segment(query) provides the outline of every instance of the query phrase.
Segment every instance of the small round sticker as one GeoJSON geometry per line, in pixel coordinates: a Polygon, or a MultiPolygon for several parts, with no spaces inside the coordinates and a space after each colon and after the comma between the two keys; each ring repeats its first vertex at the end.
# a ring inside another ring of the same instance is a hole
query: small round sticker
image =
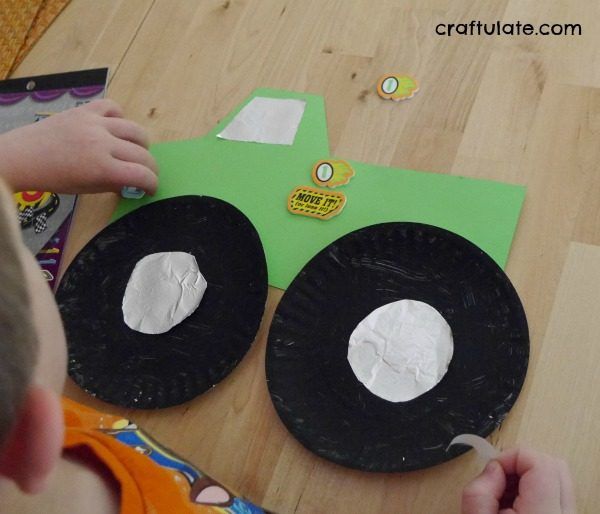
{"type": "Polygon", "coordinates": [[[314,183],[319,186],[333,188],[347,184],[354,175],[355,173],[352,167],[347,161],[341,160],[328,159],[319,161],[313,166],[311,175],[314,183]]]}
{"type": "Polygon", "coordinates": [[[315,174],[319,182],[327,183],[333,176],[334,171],[331,164],[327,162],[323,162],[316,168],[316,172],[315,174]]]}
{"type": "Polygon", "coordinates": [[[391,94],[395,92],[397,89],[399,84],[397,79],[394,77],[388,77],[383,81],[382,86],[382,91],[387,94],[391,94]]]}
{"type": "Polygon", "coordinates": [[[410,98],[419,90],[418,82],[413,78],[407,75],[391,74],[386,74],[379,79],[377,86],[378,95],[382,98],[398,101],[410,98]]]}

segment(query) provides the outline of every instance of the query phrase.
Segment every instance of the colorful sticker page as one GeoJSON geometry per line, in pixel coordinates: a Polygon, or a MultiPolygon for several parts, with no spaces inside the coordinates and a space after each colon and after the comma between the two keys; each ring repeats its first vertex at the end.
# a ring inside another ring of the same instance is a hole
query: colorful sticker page
{"type": "Polygon", "coordinates": [[[328,138],[323,98],[315,95],[259,88],[205,137],[153,145],[151,150],[160,167],[160,187],[156,196],[135,200],[121,200],[115,218],[155,200],[189,194],[214,196],[232,203],[248,216],[258,230],[266,252],[270,285],[285,289],[300,270],[317,252],[346,233],[371,224],[394,221],[409,221],[431,224],[456,232],[482,248],[501,266],[505,266],[525,193],[524,187],[477,179],[385,167],[350,161],[356,173],[350,183],[335,190],[345,193],[347,200],[344,209],[338,216],[325,220],[295,215],[287,210],[287,198],[296,186],[312,185],[311,172],[314,163],[329,158],[328,138]],[[289,146],[223,140],[216,137],[249,101],[256,96],[306,100],[306,108],[293,144],[289,146]]]}
{"type": "MultiPolygon", "coordinates": [[[[103,97],[109,69],[101,68],[0,81],[0,133],[31,123],[38,122],[51,115],[103,97]]],[[[35,255],[44,277],[53,291],[56,287],[58,274],[76,202],[76,196],[72,195],[38,191],[26,191],[14,194],[16,212],[21,226],[24,243],[35,255]]]]}

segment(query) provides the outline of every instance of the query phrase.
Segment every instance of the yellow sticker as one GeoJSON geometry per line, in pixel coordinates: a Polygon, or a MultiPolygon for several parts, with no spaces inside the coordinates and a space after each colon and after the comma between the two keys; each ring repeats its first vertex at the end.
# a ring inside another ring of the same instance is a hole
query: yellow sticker
{"type": "Polygon", "coordinates": [[[36,191],[23,191],[12,194],[17,205],[18,210],[21,211],[28,207],[34,208],[43,207],[53,202],[56,195],[50,192],[36,191]]]}
{"type": "Polygon", "coordinates": [[[316,189],[310,186],[297,186],[290,194],[288,198],[288,209],[291,213],[326,220],[339,214],[345,205],[346,199],[345,195],[342,193],[316,189]]]}
{"type": "Polygon", "coordinates": [[[115,430],[122,430],[128,427],[129,423],[129,421],[128,420],[123,418],[116,421],[112,423],[112,427],[111,428],[115,430]]]}
{"type": "Polygon", "coordinates": [[[348,162],[341,160],[323,160],[318,162],[317,162],[313,168],[311,176],[315,184],[322,186],[333,188],[347,184],[354,175],[356,173],[348,162]]]}
{"type": "Polygon", "coordinates": [[[398,101],[410,98],[419,90],[418,82],[413,78],[407,75],[387,74],[380,78],[377,85],[377,91],[380,97],[397,101],[398,101]]]}

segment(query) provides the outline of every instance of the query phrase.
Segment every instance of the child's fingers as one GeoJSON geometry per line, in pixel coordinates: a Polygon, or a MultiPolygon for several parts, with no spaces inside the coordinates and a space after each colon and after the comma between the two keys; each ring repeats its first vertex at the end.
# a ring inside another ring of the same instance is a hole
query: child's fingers
{"type": "Polygon", "coordinates": [[[515,475],[519,477],[518,495],[514,501],[513,508],[518,512],[526,512],[534,514],[552,514],[561,511],[561,500],[560,493],[561,483],[559,473],[559,462],[551,456],[526,448],[517,448],[503,453],[497,458],[507,475],[515,475]]]}
{"type": "Polygon", "coordinates": [[[78,108],[94,112],[105,117],[114,117],[123,118],[123,111],[120,105],[116,102],[112,100],[108,99],[101,99],[97,100],[94,100],[78,108]]]}
{"type": "Polygon", "coordinates": [[[545,454],[526,447],[521,447],[504,451],[497,459],[502,466],[507,475],[516,475],[520,477],[529,471],[536,469],[544,469],[555,468],[555,459],[545,454]]]}
{"type": "Polygon", "coordinates": [[[498,514],[499,502],[504,492],[506,485],[506,478],[502,466],[494,460],[489,462],[485,469],[481,474],[465,487],[462,498],[462,514],[498,514]]]}
{"type": "Polygon", "coordinates": [[[522,447],[520,448],[515,448],[503,451],[497,458],[498,462],[500,463],[504,470],[507,475],[518,475],[517,470],[518,461],[521,453],[525,452],[527,449],[522,447]]]}
{"type": "Polygon", "coordinates": [[[147,133],[142,127],[135,123],[122,118],[106,118],[103,123],[112,135],[118,138],[132,142],[145,148],[148,148],[149,144],[147,133]]]}
{"type": "Polygon", "coordinates": [[[143,147],[129,141],[121,140],[116,140],[116,141],[110,154],[115,158],[123,161],[127,161],[140,164],[151,170],[156,176],[158,173],[158,167],[152,155],[143,147]]]}
{"type": "Polygon", "coordinates": [[[130,186],[140,188],[148,194],[155,195],[158,185],[158,178],[156,174],[147,167],[137,162],[125,161],[114,159],[113,162],[114,172],[113,176],[115,177],[114,183],[116,191],[120,191],[123,186],[130,186]]]}

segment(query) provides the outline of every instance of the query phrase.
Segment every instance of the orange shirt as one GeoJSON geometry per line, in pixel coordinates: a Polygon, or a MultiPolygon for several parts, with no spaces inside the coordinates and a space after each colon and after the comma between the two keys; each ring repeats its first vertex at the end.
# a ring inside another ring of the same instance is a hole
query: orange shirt
{"type": "Polygon", "coordinates": [[[73,449],[83,446],[91,450],[113,475],[120,485],[122,514],[264,514],[263,510],[238,497],[187,462],[175,456],[144,433],[134,424],[124,418],[104,414],[63,397],[63,405],[66,427],[64,449],[73,449]]]}

